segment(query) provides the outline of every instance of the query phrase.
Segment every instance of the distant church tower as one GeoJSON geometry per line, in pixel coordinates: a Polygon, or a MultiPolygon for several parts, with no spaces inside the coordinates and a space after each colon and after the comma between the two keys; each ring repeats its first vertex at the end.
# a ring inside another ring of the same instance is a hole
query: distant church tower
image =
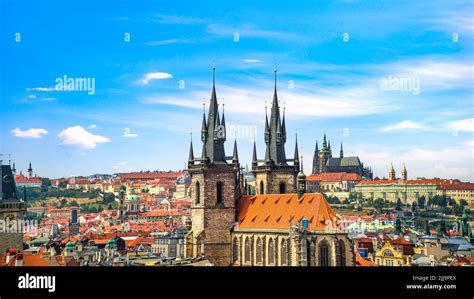
{"type": "Polygon", "coordinates": [[[407,180],[407,170],[404,162],[403,164],[403,168],[401,174],[401,179],[405,181],[407,180]]]}
{"type": "Polygon", "coordinates": [[[222,119],[219,114],[215,85],[215,67],[213,67],[213,83],[208,115],[203,114],[201,134],[201,140],[203,144],[201,158],[195,158],[192,141],[191,141],[188,162],[188,168],[191,178],[192,198],[191,213],[192,225],[190,233],[186,237],[186,257],[198,257],[203,256],[208,259],[213,265],[226,266],[231,264],[231,230],[235,222],[236,210],[235,205],[236,201],[241,195],[239,176],[240,167],[237,150],[237,143],[234,142],[233,156],[226,156],[224,146],[226,139],[226,128],[224,111],[222,111],[222,119]]]}
{"type": "Polygon", "coordinates": [[[264,137],[266,146],[265,157],[262,161],[257,158],[256,144],[254,140],[254,146],[252,162],[252,171],[256,179],[256,194],[275,194],[296,193],[296,177],[299,171],[299,162],[297,138],[296,136],[294,157],[290,159],[286,158],[285,150],[286,136],[285,111],[283,111],[283,118],[280,117],[280,109],[278,104],[277,87],[277,70],[276,67],[274,71],[275,77],[275,84],[274,93],[271,110],[270,121],[268,120],[268,116],[266,113],[264,137]]]}
{"type": "Polygon", "coordinates": [[[396,178],[395,170],[394,169],[393,164],[392,162],[388,173],[388,180],[395,180],[396,178]]]}
{"type": "Polygon", "coordinates": [[[327,167],[326,167],[328,159],[331,158],[332,158],[332,153],[330,145],[330,141],[329,144],[326,140],[326,135],[324,132],[323,141],[323,146],[319,153],[319,164],[320,166],[319,173],[326,173],[327,171],[327,167]]]}
{"type": "Polygon", "coordinates": [[[2,161],[0,159],[0,177],[1,181],[0,188],[0,220],[4,221],[5,228],[0,231],[0,254],[4,255],[9,248],[16,248],[18,252],[23,250],[23,223],[20,221],[23,221],[26,210],[26,189],[23,187],[23,199],[20,199],[18,196],[13,174],[10,165],[2,165],[2,161]]]}
{"type": "Polygon", "coordinates": [[[33,171],[32,166],[30,161],[28,171],[28,178],[30,178],[30,180],[33,176],[33,171]]]}
{"type": "Polygon", "coordinates": [[[319,152],[318,143],[316,139],[316,143],[313,157],[313,161],[312,174],[316,174],[320,173],[320,163],[319,152]]]}

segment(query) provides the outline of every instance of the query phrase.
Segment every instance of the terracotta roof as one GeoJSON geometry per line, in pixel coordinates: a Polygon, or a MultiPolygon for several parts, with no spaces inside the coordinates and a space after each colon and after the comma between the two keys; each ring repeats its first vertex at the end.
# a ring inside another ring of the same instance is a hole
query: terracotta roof
{"type": "Polygon", "coordinates": [[[307,177],[307,180],[320,181],[338,182],[345,181],[360,181],[361,177],[357,174],[355,173],[338,172],[334,173],[328,173],[314,174],[307,177]]]}
{"type": "Polygon", "coordinates": [[[171,210],[156,210],[154,211],[150,211],[141,213],[140,216],[147,217],[156,217],[173,216],[180,216],[182,215],[180,212],[171,210]]]}
{"type": "Polygon", "coordinates": [[[322,195],[318,193],[311,194],[304,194],[299,200],[297,194],[279,194],[265,195],[245,196],[241,197],[237,203],[237,217],[239,228],[276,229],[289,229],[290,225],[289,220],[294,225],[298,223],[305,217],[308,221],[308,230],[338,229],[334,227],[329,228],[325,223],[333,224],[338,218],[322,195]]]}
{"type": "MultiPolygon", "coordinates": [[[[381,179],[379,180],[372,180],[362,181],[357,184],[358,185],[375,185],[394,184],[398,184],[417,185],[421,184],[426,185],[455,185],[460,184],[456,182],[451,180],[439,179],[430,179],[408,180],[395,180],[381,179]]],[[[463,184],[465,183],[460,183],[463,184]]]]}
{"type": "Polygon", "coordinates": [[[158,179],[163,178],[176,179],[180,176],[184,174],[183,172],[148,172],[146,173],[126,173],[118,174],[118,176],[122,179],[158,179]]]}
{"type": "Polygon", "coordinates": [[[444,190],[474,190],[474,183],[455,183],[453,184],[441,184],[439,187],[439,189],[444,190]]]}
{"type": "Polygon", "coordinates": [[[51,266],[51,264],[46,260],[42,258],[42,254],[38,252],[39,253],[31,253],[25,252],[23,255],[23,266],[51,266]]]}
{"type": "Polygon", "coordinates": [[[372,261],[368,259],[362,258],[357,250],[355,250],[355,258],[356,266],[368,267],[371,266],[378,266],[377,264],[372,261]]]}
{"type": "Polygon", "coordinates": [[[41,179],[39,177],[35,177],[29,178],[21,174],[15,176],[15,182],[18,183],[41,183],[41,179]]]}

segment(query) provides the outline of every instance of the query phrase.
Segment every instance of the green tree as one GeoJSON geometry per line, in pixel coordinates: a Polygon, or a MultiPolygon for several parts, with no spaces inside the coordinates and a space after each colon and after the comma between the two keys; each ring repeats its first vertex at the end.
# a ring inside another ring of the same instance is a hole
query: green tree
{"type": "Polygon", "coordinates": [[[396,204],[396,209],[397,211],[401,211],[403,210],[402,205],[401,199],[399,198],[398,197],[396,204]]]}
{"type": "Polygon", "coordinates": [[[420,209],[424,209],[425,207],[425,197],[419,197],[418,200],[418,205],[420,209]]]}

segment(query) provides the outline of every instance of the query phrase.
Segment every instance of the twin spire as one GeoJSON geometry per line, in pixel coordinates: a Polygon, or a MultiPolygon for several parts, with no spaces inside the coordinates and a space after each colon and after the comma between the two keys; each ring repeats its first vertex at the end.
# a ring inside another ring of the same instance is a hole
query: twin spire
{"type": "Polygon", "coordinates": [[[234,152],[232,157],[226,157],[225,152],[224,143],[226,140],[226,125],[224,109],[224,104],[222,111],[222,117],[220,117],[219,110],[219,106],[216,93],[215,66],[213,66],[213,82],[209,107],[208,113],[206,119],[205,106],[203,103],[203,113],[201,131],[201,140],[203,143],[201,158],[195,158],[194,156],[192,140],[191,139],[188,163],[190,166],[196,161],[215,163],[228,163],[225,161],[230,160],[238,162],[237,147],[236,141],[234,144],[234,152]]]}

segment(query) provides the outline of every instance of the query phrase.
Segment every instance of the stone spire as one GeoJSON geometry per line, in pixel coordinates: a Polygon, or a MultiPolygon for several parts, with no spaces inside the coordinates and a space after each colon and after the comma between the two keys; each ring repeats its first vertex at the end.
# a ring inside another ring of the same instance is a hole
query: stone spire
{"type": "Polygon", "coordinates": [[[318,142],[316,139],[316,143],[313,157],[313,161],[312,174],[320,173],[319,172],[319,153],[318,142]]]}
{"type": "Polygon", "coordinates": [[[258,165],[257,154],[256,146],[256,142],[254,138],[253,151],[252,160],[252,164],[255,168],[258,165]]]}
{"type": "Polygon", "coordinates": [[[388,180],[395,180],[395,171],[393,165],[393,163],[391,163],[391,166],[388,173],[388,180]]]}
{"type": "Polygon", "coordinates": [[[192,139],[192,134],[191,132],[190,148],[189,150],[188,165],[190,165],[194,164],[194,155],[192,139]]]}
{"type": "Polygon", "coordinates": [[[28,171],[29,178],[32,178],[33,176],[33,171],[32,166],[30,161],[28,171]]]}
{"type": "Polygon", "coordinates": [[[340,152],[340,158],[343,158],[344,157],[343,150],[343,145],[341,141],[340,152]]]}
{"type": "Polygon", "coordinates": [[[294,161],[295,165],[298,165],[299,163],[299,158],[298,143],[297,134],[295,134],[295,144],[294,161]]]}
{"type": "Polygon", "coordinates": [[[325,151],[327,150],[327,145],[326,134],[324,133],[323,139],[322,150],[325,151]]]}
{"type": "Polygon", "coordinates": [[[280,111],[278,102],[277,87],[276,83],[277,77],[277,71],[276,66],[274,71],[275,75],[275,82],[274,93],[271,110],[270,120],[268,125],[268,118],[266,117],[265,131],[266,155],[265,160],[272,163],[279,165],[287,165],[286,160],[285,149],[284,147],[285,143],[286,127],[284,130],[280,116],[280,111]]]}
{"type": "Polygon", "coordinates": [[[306,175],[304,174],[303,165],[303,156],[301,156],[301,167],[300,171],[297,176],[297,190],[298,198],[301,198],[306,191],[306,175]]]}
{"type": "Polygon", "coordinates": [[[234,163],[238,163],[239,161],[238,155],[237,144],[236,140],[234,140],[234,146],[233,151],[232,162],[234,163]]]}
{"type": "MultiPolygon", "coordinates": [[[[216,93],[215,82],[215,66],[213,66],[213,84],[207,120],[206,124],[203,123],[202,133],[203,145],[203,149],[202,158],[212,163],[226,163],[226,159],[224,147],[225,137],[225,125],[223,126],[219,117],[218,105],[216,93]]],[[[224,120],[225,123],[225,117],[224,120]]]]}
{"type": "Polygon", "coordinates": [[[401,179],[405,181],[407,180],[407,172],[406,167],[404,162],[403,164],[403,168],[401,174],[401,179]]]}

